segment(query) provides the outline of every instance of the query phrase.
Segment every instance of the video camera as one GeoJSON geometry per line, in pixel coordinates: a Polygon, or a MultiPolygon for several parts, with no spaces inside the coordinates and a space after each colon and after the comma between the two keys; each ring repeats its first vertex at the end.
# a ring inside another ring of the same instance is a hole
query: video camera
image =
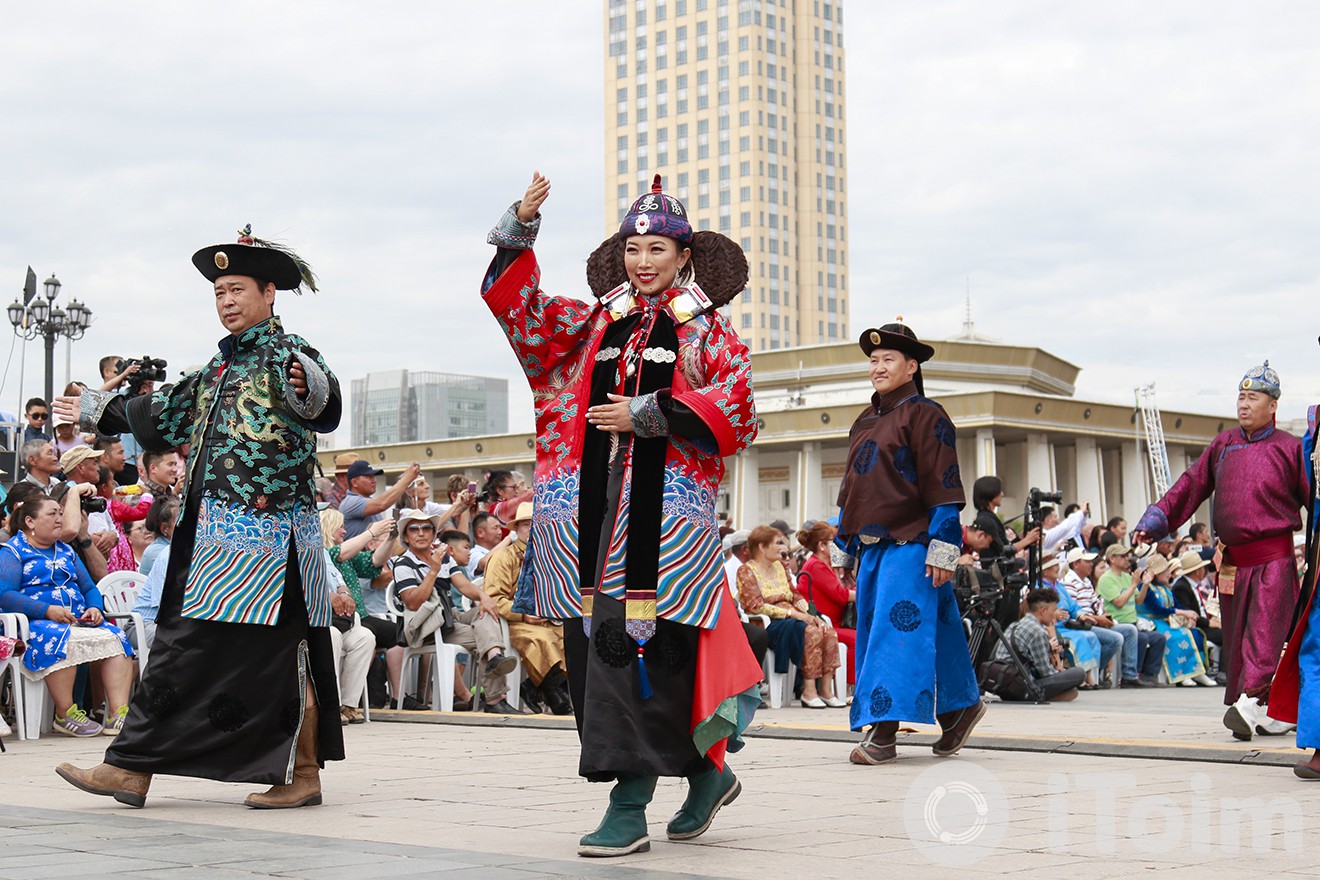
{"type": "Polygon", "coordinates": [[[145,382],[164,382],[167,377],[167,360],[145,355],[141,358],[120,359],[116,366],[116,372],[121,373],[130,366],[135,365],[139,367],[137,372],[126,377],[124,383],[128,389],[130,396],[137,395],[145,382]]]}
{"type": "Polygon", "coordinates": [[[978,566],[958,566],[953,580],[955,597],[962,615],[968,617],[993,615],[1000,599],[1006,595],[1016,597],[1028,583],[1027,560],[1017,556],[1011,551],[1005,554],[981,559],[978,566]]]}

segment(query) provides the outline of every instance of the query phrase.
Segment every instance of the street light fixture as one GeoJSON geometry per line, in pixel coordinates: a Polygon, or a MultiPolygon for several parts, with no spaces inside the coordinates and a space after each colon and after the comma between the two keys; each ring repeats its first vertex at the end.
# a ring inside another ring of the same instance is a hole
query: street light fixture
{"type": "Polygon", "coordinates": [[[67,310],[53,304],[63,285],[53,274],[44,283],[44,297],[33,296],[27,305],[17,299],[7,309],[7,315],[17,337],[25,339],[43,338],[45,345],[45,398],[48,403],[53,399],[54,366],[53,362],[56,339],[63,337],[72,340],[80,339],[91,324],[92,310],[76,299],[71,301],[67,310]]]}

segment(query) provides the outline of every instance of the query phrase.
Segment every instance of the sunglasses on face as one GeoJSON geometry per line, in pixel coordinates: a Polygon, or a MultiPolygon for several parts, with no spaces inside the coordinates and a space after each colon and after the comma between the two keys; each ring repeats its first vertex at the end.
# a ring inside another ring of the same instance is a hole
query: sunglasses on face
{"type": "Polygon", "coordinates": [[[433,531],[432,527],[428,525],[413,524],[408,526],[405,530],[409,533],[429,531],[433,531]]]}
{"type": "Polygon", "coordinates": [[[29,415],[30,418],[34,420],[46,420],[49,416],[49,414],[45,412],[34,412],[29,415]]]}

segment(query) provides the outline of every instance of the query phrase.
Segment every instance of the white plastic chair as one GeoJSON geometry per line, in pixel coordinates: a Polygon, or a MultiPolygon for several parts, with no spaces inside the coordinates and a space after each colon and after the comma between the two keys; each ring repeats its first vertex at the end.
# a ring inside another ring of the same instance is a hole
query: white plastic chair
{"type": "MultiPolygon", "coordinates": [[[[6,671],[10,674],[16,715],[14,728],[19,740],[29,739],[25,696],[26,696],[25,678],[22,674],[22,656],[12,656],[0,664],[0,685],[2,685],[6,671]]],[[[13,613],[1,613],[0,618],[0,635],[12,638],[21,639],[26,631],[26,618],[21,615],[13,613]]]]}
{"type": "MultiPolygon", "coordinates": [[[[23,708],[20,739],[39,739],[42,733],[53,729],[54,702],[44,681],[40,680],[35,681],[29,680],[27,676],[20,673],[15,680],[16,692],[22,690],[21,694],[16,694],[16,704],[22,702],[23,708]]],[[[12,613],[3,616],[9,619],[6,625],[6,635],[22,639],[26,643],[30,645],[29,619],[23,614],[12,613]]]]}
{"type": "Polygon", "coordinates": [[[504,647],[503,650],[506,655],[515,659],[515,667],[506,677],[507,694],[505,699],[516,709],[520,708],[520,690],[524,677],[524,670],[521,656],[512,645],[507,621],[502,616],[499,620],[504,647]]]}
{"type": "Polygon", "coordinates": [[[139,678],[144,674],[149,655],[144,621],[140,613],[133,611],[139,590],[146,584],[146,576],[136,571],[120,571],[107,574],[96,586],[101,593],[105,608],[105,617],[123,628],[126,621],[132,621],[137,639],[136,651],[139,669],[139,678]]]}
{"type": "MultiPolygon", "coordinates": [[[[416,675],[420,659],[429,656],[431,660],[432,696],[432,710],[437,711],[453,712],[455,665],[461,651],[459,647],[441,642],[438,631],[434,643],[417,647],[405,646],[402,664],[400,693],[396,694],[396,709],[402,709],[403,699],[409,688],[403,683],[409,679],[420,686],[416,675]]],[[[387,605],[396,616],[395,584],[391,583],[387,589],[387,605]]],[[[412,612],[404,612],[405,621],[412,612]]]]}

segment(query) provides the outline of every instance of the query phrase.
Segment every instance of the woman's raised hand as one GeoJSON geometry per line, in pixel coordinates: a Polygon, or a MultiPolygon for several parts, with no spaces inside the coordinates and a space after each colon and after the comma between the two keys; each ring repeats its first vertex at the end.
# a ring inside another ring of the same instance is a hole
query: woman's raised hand
{"type": "Polygon", "coordinates": [[[538,171],[534,171],[532,179],[521,202],[517,211],[517,219],[524,224],[531,222],[535,217],[541,206],[547,200],[550,190],[550,181],[538,171]]]}

